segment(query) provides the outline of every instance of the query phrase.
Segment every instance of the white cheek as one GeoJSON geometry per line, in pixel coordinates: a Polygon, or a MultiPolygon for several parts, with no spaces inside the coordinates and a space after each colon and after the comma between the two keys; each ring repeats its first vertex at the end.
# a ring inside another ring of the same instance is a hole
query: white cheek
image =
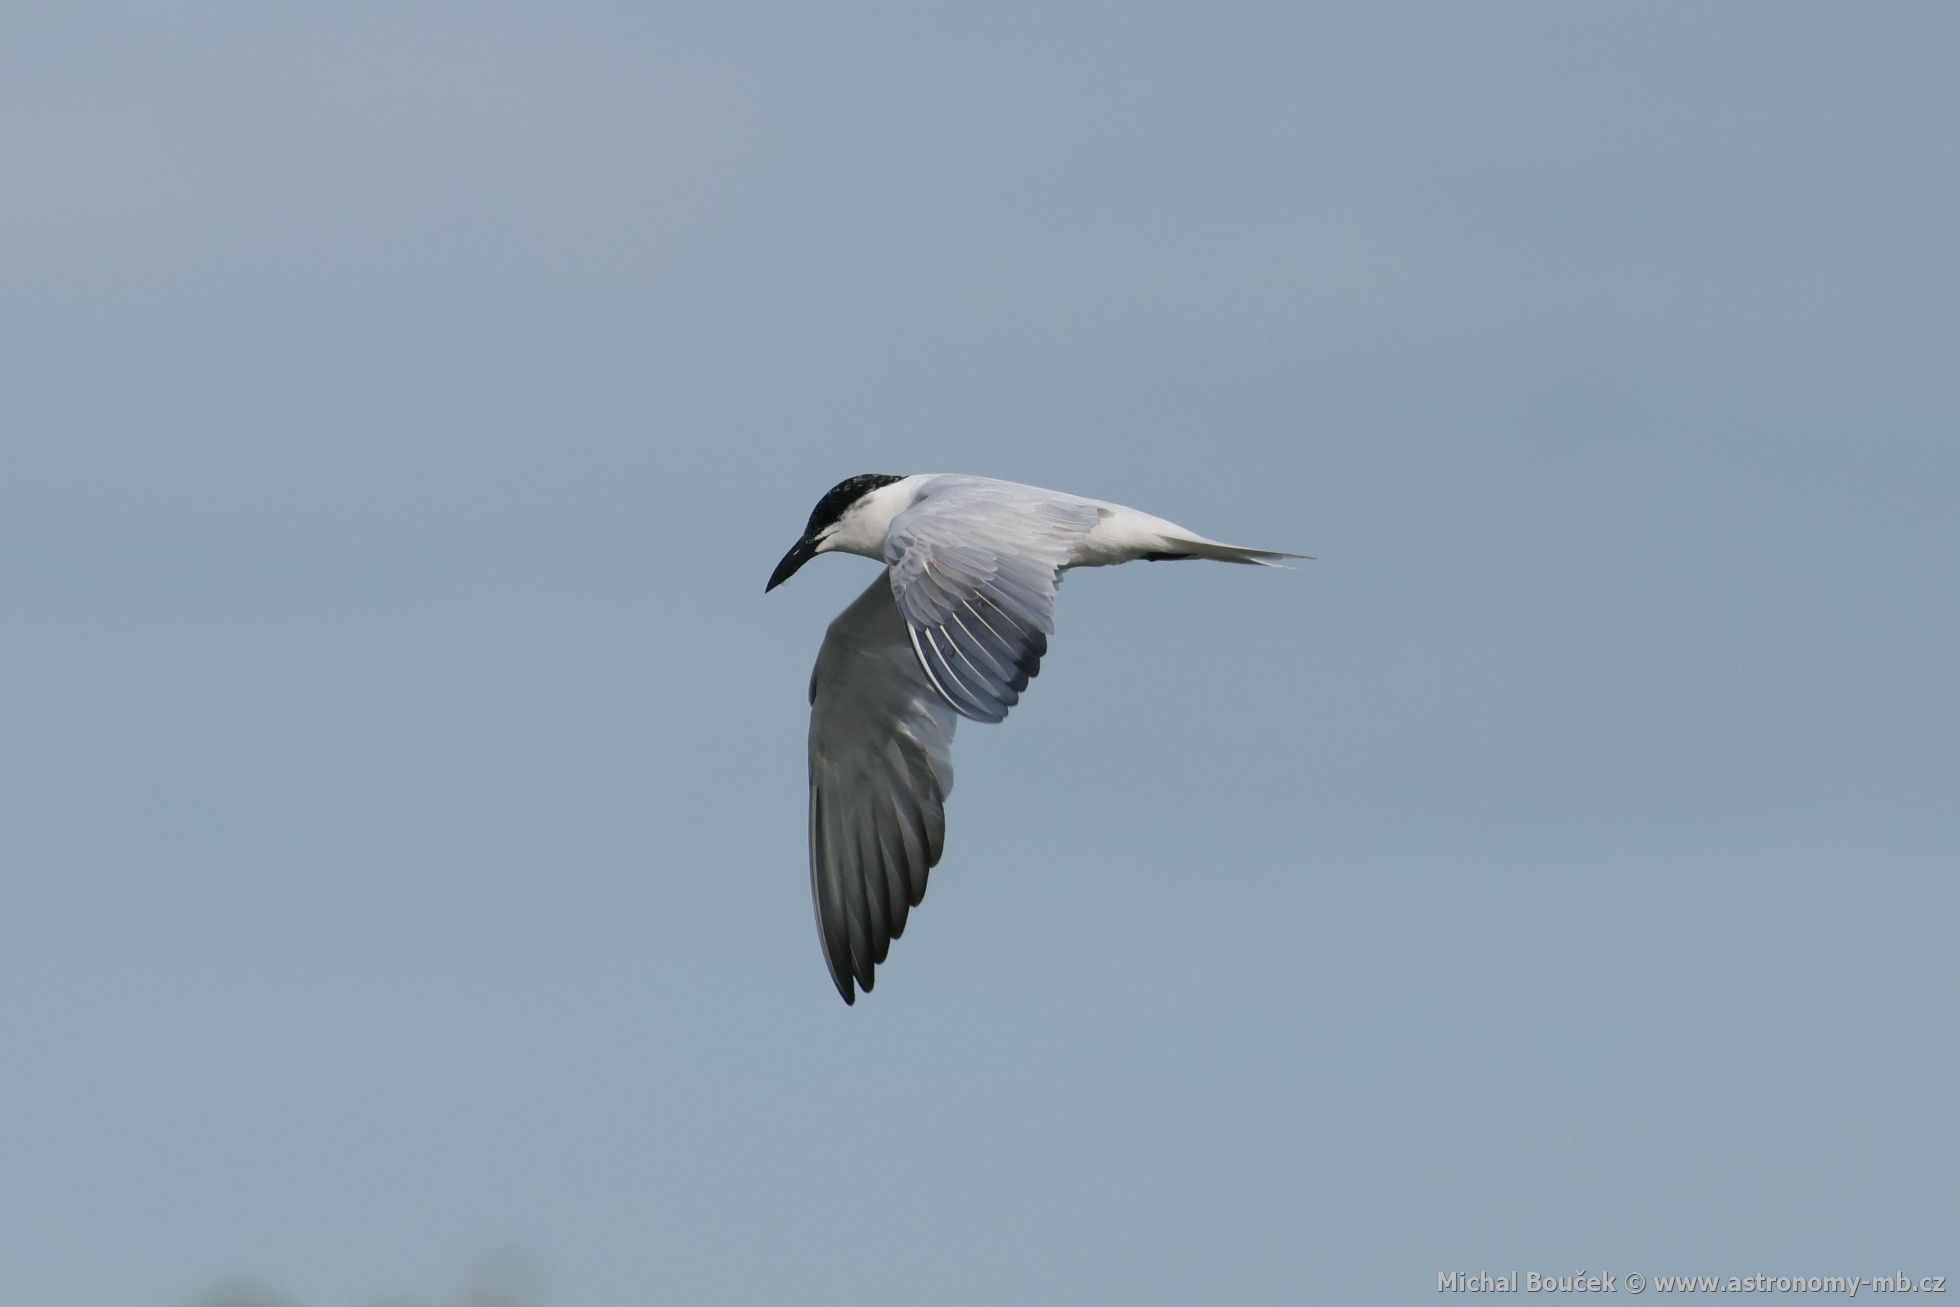
{"type": "Polygon", "coordinates": [[[855,551],[861,547],[858,538],[861,533],[859,529],[861,515],[852,512],[833,524],[817,546],[820,552],[855,551]]]}

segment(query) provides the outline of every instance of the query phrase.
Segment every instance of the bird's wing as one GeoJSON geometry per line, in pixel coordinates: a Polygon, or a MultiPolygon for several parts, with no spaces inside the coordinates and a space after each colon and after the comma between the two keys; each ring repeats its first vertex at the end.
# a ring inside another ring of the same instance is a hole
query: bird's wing
{"type": "Polygon", "coordinates": [[[893,591],[919,662],[931,684],[961,715],[985,722],[1001,722],[1038,670],[1052,630],[1059,574],[1078,542],[1097,524],[1101,510],[1093,503],[1009,483],[947,478],[949,484],[929,486],[914,505],[892,519],[884,549],[893,591]]]}
{"type": "Polygon", "coordinates": [[[868,992],[873,986],[874,967],[885,960],[891,940],[901,935],[910,909],[920,903],[943,848],[944,803],[954,780],[949,750],[958,716],[932,687],[918,662],[885,573],[881,575],[829,625],[811,680],[809,840],[813,895],[818,928],[831,977],[846,1003],[854,1002],[853,982],[868,992]]]}

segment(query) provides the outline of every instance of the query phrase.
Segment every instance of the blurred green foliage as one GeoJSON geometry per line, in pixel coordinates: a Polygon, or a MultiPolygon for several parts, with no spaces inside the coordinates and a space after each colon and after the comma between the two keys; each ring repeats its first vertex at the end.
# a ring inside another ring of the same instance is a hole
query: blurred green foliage
{"type": "MultiPolygon", "coordinates": [[[[522,1252],[506,1251],[483,1257],[467,1272],[460,1289],[436,1296],[398,1295],[367,1299],[352,1307],[545,1307],[545,1276],[538,1260],[522,1252]]],[[[333,1307],[325,1304],[311,1304],[282,1292],[257,1276],[242,1276],[224,1279],[191,1299],[185,1307],[333,1307]]]]}

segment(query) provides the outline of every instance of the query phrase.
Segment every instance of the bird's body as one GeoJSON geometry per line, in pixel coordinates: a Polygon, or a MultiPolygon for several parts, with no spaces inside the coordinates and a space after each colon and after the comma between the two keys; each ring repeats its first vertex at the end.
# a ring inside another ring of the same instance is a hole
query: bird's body
{"type": "Polygon", "coordinates": [[[866,491],[856,512],[841,521],[827,551],[846,552],[884,561],[890,527],[897,516],[936,494],[958,493],[995,510],[1009,512],[1047,503],[1095,510],[1096,517],[1086,532],[1074,541],[1063,568],[1103,566],[1155,557],[1217,557],[1224,561],[1268,562],[1293,555],[1221,545],[1168,521],[1119,504],[1017,483],[957,474],[913,474],[866,491]],[[1194,552],[1209,549],[1224,553],[1194,552]]]}
{"type": "Polygon", "coordinates": [[[853,984],[867,990],[943,851],[944,804],[952,784],[950,742],[958,717],[1002,721],[1037,672],[1052,629],[1056,588],[1064,569],[1191,557],[1270,565],[1295,555],[1223,544],[1127,506],[1004,481],[955,474],[873,475],[843,481],[820,500],[805,531],[769,580],[771,590],[819,553],[846,552],[881,560],[888,569],[831,623],[812,674],[809,748],[811,889],[832,980],[847,1003],[854,1001],[853,984]]]}

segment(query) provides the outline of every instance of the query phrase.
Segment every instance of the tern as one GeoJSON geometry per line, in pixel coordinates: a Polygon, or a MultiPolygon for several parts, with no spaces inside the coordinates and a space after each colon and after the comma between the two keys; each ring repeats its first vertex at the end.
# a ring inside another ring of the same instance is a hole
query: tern
{"type": "Polygon", "coordinates": [[[764,591],[775,589],[817,555],[839,551],[879,560],[887,567],[829,626],[810,680],[808,836],[812,891],[819,934],[831,979],[847,1005],[874,986],[874,974],[922,898],[944,848],[944,804],[953,786],[950,745],[958,718],[1002,722],[1037,672],[1054,628],[1055,600],[1064,570],[1139,561],[1202,559],[1270,566],[1301,555],[1224,544],[1129,507],[1028,485],[959,474],[862,475],[843,480],[820,498],[803,533],[771,574],[764,591]]]}

